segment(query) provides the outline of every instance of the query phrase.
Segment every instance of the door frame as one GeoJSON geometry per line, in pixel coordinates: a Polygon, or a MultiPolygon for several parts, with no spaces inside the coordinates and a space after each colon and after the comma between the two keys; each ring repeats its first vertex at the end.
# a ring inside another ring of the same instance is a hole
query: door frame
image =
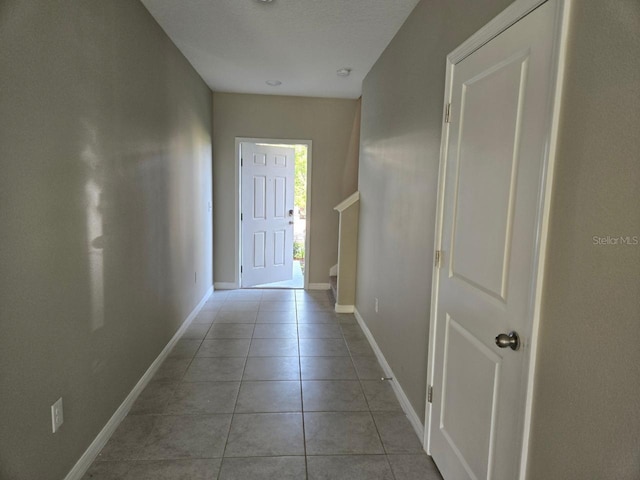
{"type": "Polygon", "coordinates": [[[235,288],[242,288],[241,274],[240,271],[242,263],[242,227],[240,218],[241,214],[241,198],[242,193],[241,184],[242,179],[241,172],[241,143],[267,143],[272,144],[307,145],[307,197],[306,220],[305,245],[305,267],[303,275],[304,279],[304,283],[303,288],[307,291],[309,282],[310,252],[310,226],[311,222],[312,164],[312,140],[271,138],[235,137],[235,179],[234,183],[235,191],[235,224],[234,228],[235,244],[235,269],[234,280],[235,288]]]}
{"type": "MultiPolygon", "coordinates": [[[[529,345],[523,345],[530,355],[525,360],[527,378],[523,385],[526,400],[519,480],[526,478],[532,416],[534,383],[542,296],[554,168],[556,159],[558,125],[559,125],[571,4],[573,0],[517,0],[448,55],[446,61],[445,89],[438,178],[437,203],[433,258],[442,248],[442,238],[444,207],[444,164],[447,154],[449,135],[449,124],[444,121],[447,105],[451,100],[453,76],[453,70],[457,64],[547,1],[556,3],[557,12],[554,30],[554,53],[550,93],[548,98],[545,155],[542,163],[543,167],[539,188],[538,213],[536,220],[536,237],[534,257],[534,272],[530,297],[529,318],[531,326],[531,337],[529,345]]],[[[437,317],[439,284],[439,268],[435,264],[432,273],[432,286],[428,349],[427,386],[433,385],[435,369],[435,321],[437,317]]],[[[426,401],[423,445],[426,452],[430,454],[431,403],[426,401]]]]}

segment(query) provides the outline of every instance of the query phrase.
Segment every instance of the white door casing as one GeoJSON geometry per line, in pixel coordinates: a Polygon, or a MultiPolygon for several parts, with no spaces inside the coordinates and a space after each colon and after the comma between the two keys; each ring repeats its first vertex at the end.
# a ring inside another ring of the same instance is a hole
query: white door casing
{"type": "Polygon", "coordinates": [[[512,480],[522,477],[523,440],[527,426],[527,393],[531,383],[532,339],[538,294],[544,236],[541,228],[548,198],[550,142],[557,115],[558,54],[563,1],[549,0],[487,42],[477,42],[464,57],[448,63],[446,103],[450,103],[449,123],[445,125],[441,154],[438,225],[436,231],[436,248],[440,253],[439,267],[434,270],[430,340],[431,350],[429,383],[433,386],[432,404],[426,409],[429,420],[426,443],[445,480],[487,479],[512,480]],[[497,334],[518,331],[522,344],[517,351],[498,348],[494,341],[497,334]]]}
{"type": "Polygon", "coordinates": [[[242,269],[242,288],[263,284],[288,280],[292,279],[293,253],[294,163],[295,153],[294,148],[242,142],[241,146],[242,168],[241,192],[242,269]]]}

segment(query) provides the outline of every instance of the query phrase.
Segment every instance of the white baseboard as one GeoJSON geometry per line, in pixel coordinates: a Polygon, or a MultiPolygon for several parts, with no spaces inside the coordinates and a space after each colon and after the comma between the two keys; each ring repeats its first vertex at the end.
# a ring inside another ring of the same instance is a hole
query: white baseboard
{"type": "Polygon", "coordinates": [[[84,475],[90,466],[121,422],[126,416],[135,401],[139,395],[144,389],[184,332],[195,318],[213,292],[213,287],[210,287],[198,304],[184,321],[178,330],[162,351],[150,366],[109,420],[74,466],[66,476],[64,480],[80,480],[84,475]]]}
{"type": "Polygon", "coordinates": [[[337,276],[338,274],[338,266],[337,264],[333,266],[332,266],[329,271],[329,276],[337,276]]]}
{"type": "Polygon", "coordinates": [[[329,290],[331,287],[330,283],[309,283],[308,286],[308,290],[329,290]]]}
{"type": "Polygon", "coordinates": [[[341,305],[336,303],[335,306],[335,312],[338,313],[354,313],[355,309],[354,305],[341,305]]]}
{"type": "Polygon", "coordinates": [[[225,290],[238,289],[239,285],[237,283],[231,282],[215,282],[214,285],[215,290],[225,290]]]}
{"type": "Polygon", "coordinates": [[[406,415],[418,436],[420,443],[423,444],[424,438],[424,426],[421,422],[419,417],[412,406],[388,363],[369,329],[368,328],[363,318],[360,314],[357,309],[354,309],[354,314],[358,322],[369,342],[377,358],[385,373],[385,376],[392,378],[391,385],[406,415]]]}

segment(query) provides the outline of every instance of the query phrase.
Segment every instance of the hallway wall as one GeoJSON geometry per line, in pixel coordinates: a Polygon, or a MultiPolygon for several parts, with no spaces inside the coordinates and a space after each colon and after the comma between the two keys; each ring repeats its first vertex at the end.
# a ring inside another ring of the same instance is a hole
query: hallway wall
{"type": "MultiPolygon", "coordinates": [[[[640,395],[640,246],[596,244],[594,237],[640,236],[640,136],[640,95],[640,4],[635,0],[604,0],[599,2],[573,1],[565,90],[555,174],[540,332],[528,478],[534,480],[561,478],[637,479],[640,474],[640,411],[637,406],[640,395]]],[[[512,2],[508,1],[422,0],[366,78],[363,87],[360,173],[361,211],[357,296],[357,306],[419,416],[424,415],[434,222],[444,87],[446,55],[512,2]],[[373,309],[376,296],[379,300],[379,314],[373,309]]]]}
{"type": "Polygon", "coordinates": [[[607,244],[607,237],[640,237],[640,63],[640,3],[636,0],[604,0],[599,2],[573,1],[563,107],[556,165],[549,232],[547,266],[541,316],[529,479],[569,478],[631,480],[640,479],[640,244],[607,244]],[[593,236],[606,239],[596,242],[593,236]]]}
{"type": "Polygon", "coordinates": [[[77,2],[12,0],[0,2],[0,242],[0,479],[60,480],[66,475],[212,284],[211,215],[206,207],[211,198],[211,92],[139,2],[88,0],[77,2]],[[63,397],[65,422],[57,433],[51,434],[50,404],[63,397]]]}
{"type": "Polygon", "coordinates": [[[338,214],[332,208],[357,189],[358,136],[352,141],[353,130],[359,119],[359,104],[358,100],[221,93],[215,92],[213,108],[215,128],[214,139],[214,272],[216,282],[233,283],[235,279],[235,212],[234,208],[235,188],[235,137],[297,139],[312,140],[311,224],[310,255],[307,262],[310,283],[329,283],[329,269],[337,262],[338,214]]]}
{"type": "Polygon", "coordinates": [[[396,36],[378,60],[365,79],[363,86],[359,187],[361,194],[356,307],[372,333],[419,417],[424,422],[426,394],[427,356],[433,246],[437,183],[444,90],[446,55],[506,7],[512,0],[423,0],[418,4],[396,36]],[[379,299],[379,313],[374,310],[374,298],[379,299]]]}

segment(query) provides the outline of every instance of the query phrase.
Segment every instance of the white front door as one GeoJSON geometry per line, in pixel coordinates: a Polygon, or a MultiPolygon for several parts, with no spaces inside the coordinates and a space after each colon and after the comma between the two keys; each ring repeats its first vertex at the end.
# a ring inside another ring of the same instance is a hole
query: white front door
{"type": "Polygon", "coordinates": [[[550,0],[450,68],[450,124],[444,147],[441,184],[442,200],[441,260],[434,285],[436,296],[433,365],[433,391],[429,433],[430,451],[445,480],[489,479],[516,480],[519,476],[523,435],[535,285],[536,255],[543,174],[550,115],[550,93],[553,86],[554,39],[557,3],[550,0]],[[521,345],[516,351],[507,346],[507,334],[513,331],[519,334],[521,345]],[[502,348],[498,347],[496,337],[504,333],[502,348]]]}
{"type": "Polygon", "coordinates": [[[293,274],[293,223],[294,193],[294,148],[248,143],[241,143],[242,173],[241,195],[242,201],[241,217],[242,233],[242,288],[257,285],[290,280],[293,274]]]}

